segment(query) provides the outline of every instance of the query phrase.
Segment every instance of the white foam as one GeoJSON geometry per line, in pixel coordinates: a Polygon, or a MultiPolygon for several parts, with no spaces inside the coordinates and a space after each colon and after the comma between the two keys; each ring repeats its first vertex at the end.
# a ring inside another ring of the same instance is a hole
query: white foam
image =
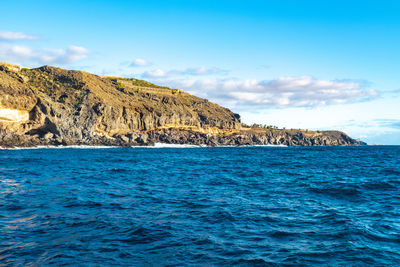
{"type": "Polygon", "coordinates": [[[156,144],[155,142],[154,146],[136,146],[134,147],[141,148],[202,148],[206,147],[213,148],[230,148],[235,147],[233,148],[253,147],[272,147],[270,148],[276,147],[280,147],[280,148],[289,146],[281,144],[277,145],[270,144],[262,145],[243,145],[239,146],[233,145],[215,146],[199,145],[177,144],[157,143],[156,144]]]}
{"type": "Polygon", "coordinates": [[[265,145],[246,145],[242,147],[288,147],[287,145],[279,144],[280,145],[267,144],[265,145]]]}
{"type": "MultiPolygon", "coordinates": [[[[249,147],[289,147],[285,145],[273,145],[269,144],[265,145],[253,145],[231,146],[208,146],[203,144],[201,145],[178,144],[156,143],[152,146],[132,146],[129,148],[203,148],[207,147],[214,148],[229,148],[236,147],[234,148],[249,147]]],[[[47,146],[24,147],[0,147],[0,149],[5,150],[17,150],[40,149],[94,149],[104,149],[121,148],[125,147],[113,146],[98,146],[82,145],[52,146],[47,146]]]]}
{"type": "Polygon", "coordinates": [[[179,144],[175,144],[159,143],[155,143],[154,146],[151,147],[156,148],[197,148],[202,147],[204,146],[195,145],[179,144]]]}

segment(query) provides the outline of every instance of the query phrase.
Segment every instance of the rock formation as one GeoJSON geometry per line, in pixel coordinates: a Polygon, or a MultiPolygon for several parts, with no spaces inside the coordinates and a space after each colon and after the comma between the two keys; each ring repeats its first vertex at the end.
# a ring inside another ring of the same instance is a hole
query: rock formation
{"type": "Polygon", "coordinates": [[[151,145],[157,142],[180,144],[213,145],[264,145],[268,144],[299,145],[361,145],[365,143],[352,139],[342,132],[334,131],[315,132],[300,130],[267,129],[256,127],[246,127],[240,121],[240,116],[223,107],[179,90],[155,85],[145,81],[118,77],[103,77],[80,71],[75,71],[46,66],[32,69],[28,69],[0,62],[0,146],[13,147],[22,147],[42,145],[115,145],[120,146],[151,145]]]}

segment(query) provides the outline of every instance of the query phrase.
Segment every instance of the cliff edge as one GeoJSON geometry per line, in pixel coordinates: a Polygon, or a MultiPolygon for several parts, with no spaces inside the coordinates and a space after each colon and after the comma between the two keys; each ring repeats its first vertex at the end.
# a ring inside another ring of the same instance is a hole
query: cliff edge
{"type": "Polygon", "coordinates": [[[5,63],[0,63],[0,146],[11,147],[27,147],[41,145],[114,145],[118,146],[151,145],[157,142],[180,144],[209,145],[265,145],[270,144],[281,145],[362,145],[366,143],[351,138],[342,132],[328,131],[317,132],[301,130],[290,130],[255,127],[247,127],[240,122],[240,116],[223,107],[180,90],[155,85],[146,81],[116,77],[104,77],[81,71],[66,70],[48,66],[32,69],[28,69],[5,63]]]}

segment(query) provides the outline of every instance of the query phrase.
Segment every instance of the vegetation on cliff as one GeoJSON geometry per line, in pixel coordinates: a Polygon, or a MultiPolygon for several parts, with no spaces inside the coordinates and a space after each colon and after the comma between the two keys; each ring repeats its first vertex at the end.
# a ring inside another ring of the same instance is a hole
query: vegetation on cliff
{"type": "Polygon", "coordinates": [[[223,107],[187,93],[179,89],[172,89],[136,79],[130,79],[119,77],[104,77],[81,71],[66,70],[47,66],[32,69],[20,68],[14,65],[0,63],[0,146],[70,145],[99,145],[97,144],[126,146],[137,145],[150,145],[156,142],[184,144],[229,145],[260,145],[273,144],[296,145],[358,145],[363,143],[349,137],[343,133],[335,131],[316,132],[300,130],[287,130],[269,126],[262,127],[255,125],[248,127],[240,122],[240,116],[223,107]]]}

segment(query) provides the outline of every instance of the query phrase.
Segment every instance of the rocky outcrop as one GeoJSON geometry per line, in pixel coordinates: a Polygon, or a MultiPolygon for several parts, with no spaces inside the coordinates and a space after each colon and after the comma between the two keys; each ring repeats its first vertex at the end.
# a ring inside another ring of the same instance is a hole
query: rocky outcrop
{"type": "Polygon", "coordinates": [[[244,127],[240,121],[240,116],[223,107],[179,90],[158,86],[141,80],[116,77],[102,77],[84,72],[67,70],[46,66],[34,69],[20,69],[18,66],[0,63],[0,146],[74,145],[116,145],[120,146],[149,145],[159,142],[180,144],[229,145],[260,145],[273,144],[296,145],[359,145],[364,143],[352,139],[345,134],[337,131],[319,132],[254,128],[244,127]]]}

